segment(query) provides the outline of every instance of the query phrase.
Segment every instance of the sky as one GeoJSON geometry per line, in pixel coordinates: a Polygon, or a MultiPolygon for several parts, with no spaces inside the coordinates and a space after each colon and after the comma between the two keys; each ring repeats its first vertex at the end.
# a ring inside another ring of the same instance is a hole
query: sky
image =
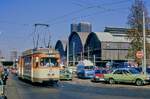
{"type": "MultiPolygon", "coordinates": [[[[128,27],[127,22],[127,16],[129,15],[131,6],[134,0],[0,0],[0,51],[1,49],[3,55],[8,58],[10,54],[10,51],[15,50],[19,52],[21,52],[27,49],[33,48],[33,42],[34,24],[40,23],[43,24],[49,24],[49,26],[48,30],[51,35],[51,41],[54,47],[54,44],[55,46],[57,40],[64,39],[70,34],[70,24],[74,22],[78,23],[82,21],[86,21],[91,23],[92,25],[92,31],[97,32],[104,31],[105,26],[112,27],[128,27]]],[[[146,6],[148,10],[149,12],[150,10],[150,1],[148,0],[144,0],[146,6]]],[[[38,32],[42,30],[37,31],[38,32]]]]}

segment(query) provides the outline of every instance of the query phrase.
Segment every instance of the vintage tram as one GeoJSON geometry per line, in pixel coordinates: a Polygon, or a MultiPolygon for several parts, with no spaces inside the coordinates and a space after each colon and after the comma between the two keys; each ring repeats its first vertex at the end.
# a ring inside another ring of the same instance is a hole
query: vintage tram
{"type": "Polygon", "coordinates": [[[18,77],[22,79],[28,80],[32,82],[37,82],[41,83],[51,81],[57,82],[59,80],[60,74],[60,69],[59,65],[60,57],[58,51],[57,51],[52,48],[38,48],[34,49],[31,49],[24,51],[20,57],[19,56],[18,67],[18,77]]]}

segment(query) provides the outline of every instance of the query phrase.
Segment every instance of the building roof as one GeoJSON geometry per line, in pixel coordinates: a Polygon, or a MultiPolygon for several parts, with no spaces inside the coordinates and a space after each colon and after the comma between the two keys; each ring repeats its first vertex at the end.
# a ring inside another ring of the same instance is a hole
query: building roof
{"type": "Polygon", "coordinates": [[[77,32],[77,33],[79,36],[81,40],[83,46],[84,44],[85,46],[86,40],[87,38],[90,33],[88,32],[77,32]]]}
{"type": "Polygon", "coordinates": [[[64,51],[65,50],[67,45],[67,40],[60,40],[62,43],[64,51]]]}
{"type": "Polygon", "coordinates": [[[104,32],[109,32],[113,34],[126,34],[128,29],[127,28],[123,28],[113,27],[105,27],[104,32]]]}
{"type": "Polygon", "coordinates": [[[84,45],[86,42],[86,40],[88,36],[90,33],[91,32],[72,32],[70,36],[69,35],[69,39],[75,34],[77,34],[79,37],[83,46],[84,46],[84,45]]]}
{"type": "Polygon", "coordinates": [[[100,41],[103,42],[130,42],[126,37],[122,36],[115,36],[108,32],[94,32],[97,36],[100,41]]]}
{"type": "Polygon", "coordinates": [[[58,40],[56,43],[55,48],[58,43],[60,43],[63,47],[64,52],[65,51],[67,44],[67,40],[58,40]]]}
{"type": "Polygon", "coordinates": [[[110,33],[106,32],[92,32],[95,33],[98,38],[101,42],[107,42],[105,41],[110,42],[113,40],[113,37],[110,33]]]}

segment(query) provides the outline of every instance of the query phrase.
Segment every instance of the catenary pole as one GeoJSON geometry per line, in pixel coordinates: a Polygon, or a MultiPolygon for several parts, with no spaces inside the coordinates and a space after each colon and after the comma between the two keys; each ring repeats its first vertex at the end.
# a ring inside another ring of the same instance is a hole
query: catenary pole
{"type": "Polygon", "coordinates": [[[143,60],[143,73],[146,74],[146,43],[145,45],[146,40],[145,35],[145,15],[143,10],[143,57],[144,55],[143,60]]]}

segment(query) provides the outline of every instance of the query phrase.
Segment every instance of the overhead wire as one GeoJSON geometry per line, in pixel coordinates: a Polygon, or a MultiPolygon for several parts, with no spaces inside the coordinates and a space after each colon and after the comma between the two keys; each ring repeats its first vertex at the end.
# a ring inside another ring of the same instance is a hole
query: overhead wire
{"type": "MultiPolygon", "coordinates": [[[[110,5],[108,6],[113,5],[114,5],[126,2],[130,1],[132,0],[119,0],[121,1],[110,2],[98,4],[94,5],[96,4],[92,5],[90,5],[89,7],[89,5],[86,7],[76,10],[70,12],[63,15],[57,17],[48,21],[43,21],[46,23],[52,23],[56,21],[62,20],[64,18],[74,15],[74,14],[82,12],[90,9],[97,8],[103,8],[104,10],[104,7],[102,6],[106,5],[110,5]]],[[[24,26],[29,26],[32,24],[24,23],[20,23],[12,22],[4,21],[0,21],[1,23],[10,24],[14,24],[24,26]]],[[[73,0],[75,1],[77,0],[73,0]]],[[[88,4],[87,2],[86,4],[88,4]]],[[[106,7],[105,9],[107,9],[106,7]]]]}
{"type": "MultiPolygon", "coordinates": [[[[101,7],[99,3],[98,5],[92,6],[95,8],[102,9],[100,11],[96,11],[90,14],[78,16],[79,17],[75,17],[72,19],[77,19],[82,17],[86,18],[85,17],[95,16],[93,15],[102,14],[103,13],[116,11],[122,9],[128,9],[128,7],[123,7],[117,8],[111,9],[113,8],[106,8],[102,6],[101,7]],[[100,14],[100,12],[101,12],[101,13],[100,14]]],[[[64,19],[66,20],[62,20],[52,23],[51,22],[51,26],[52,26],[59,23],[63,22],[67,20],[70,20],[68,19],[64,19]]],[[[128,1],[124,0],[123,0],[119,1],[118,2],[119,3],[121,3],[126,2],[124,1],[129,2],[129,0],[128,1]]],[[[114,4],[118,3],[117,2],[114,2],[116,3],[112,3],[114,4]]],[[[111,4],[111,3],[107,3],[110,4],[111,4]]],[[[105,4],[106,4],[106,3],[105,2],[105,4]]],[[[62,17],[62,19],[63,19],[63,18],[62,17]]]]}
{"type": "MultiPolygon", "coordinates": [[[[125,2],[129,2],[129,0],[128,1],[127,0],[121,0],[121,1],[113,2],[113,3],[103,3],[103,4],[96,4],[96,5],[91,5],[90,8],[98,8],[98,9],[100,8],[106,11],[110,10],[110,8],[108,9],[108,8],[103,7],[104,6],[104,4],[107,4],[108,5],[108,4],[115,4],[116,5],[116,4],[125,3],[125,2]]],[[[58,20],[61,20],[64,19],[65,17],[60,17],[60,19],[57,20],[58,21],[58,20]]],[[[50,23],[50,24],[59,23],[55,21],[54,23],[50,23]]],[[[73,15],[73,14],[70,14],[73,15]]],[[[89,7],[89,6],[88,6],[89,7]]],[[[88,9],[89,10],[89,9],[88,9]]],[[[95,11],[95,10],[94,11],[95,11]]],[[[78,11],[77,11],[78,12],[78,11]]],[[[75,14],[75,13],[74,14],[75,14]]],[[[86,16],[86,15],[85,16],[86,16]]],[[[66,16],[67,17],[67,16],[66,16]]]]}
{"type": "Polygon", "coordinates": [[[122,0],[118,1],[109,3],[111,2],[107,3],[105,3],[93,5],[88,6],[77,10],[72,11],[63,15],[62,15],[50,20],[51,21],[45,21],[43,22],[49,23],[53,23],[53,22],[61,20],[68,17],[76,14],[87,10],[97,8],[101,6],[108,5],[112,5],[116,4],[114,5],[118,4],[130,1],[131,0],[122,0]]]}
{"type": "MultiPolygon", "coordinates": [[[[92,16],[94,16],[96,14],[103,14],[99,12],[101,12],[105,13],[108,12],[113,11],[111,12],[119,10],[117,9],[119,8],[113,9],[109,9],[102,6],[108,5],[107,6],[119,4],[124,3],[129,1],[131,0],[119,0],[121,1],[117,1],[104,3],[99,4],[89,5],[86,7],[76,10],[70,12],[63,15],[57,17],[49,21],[45,21],[48,23],[50,23],[51,26],[55,25],[62,22],[66,21],[70,18],[66,19],[64,19],[68,17],[76,14],[87,10],[92,9],[99,8],[97,9],[101,8],[101,10],[99,11],[97,11],[93,13],[87,15],[83,15],[75,18],[81,18],[81,17],[85,18],[86,16],[86,18],[92,16]]],[[[3,23],[12,24],[16,24],[18,23],[4,22],[3,23]]],[[[29,26],[29,24],[19,24],[17,25],[29,26]]],[[[31,35],[35,35],[32,33],[28,35],[30,36],[29,37],[31,37],[31,35]]],[[[119,9],[121,9],[120,7],[119,9]]]]}
{"type": "MultiPolygon", "coordinates": [[[[74,19],[85,18],[93,16],[100,14],[105,13],[111,12],[115,12],[118,11],[118,8],[114,9],[108,9],[107,8],[107,12],[106,11],[106,10],[100,11],[102,10],[98,11],[97,11],[93,13],[86,15],[75,17],[74,18],[74,19]]],[[[58,22],[53,23],[53,24],[50,25],[53,26],[59,23],[66,22],[64,21],[69,21],[69,19],[64,19],[66,20],[62,20],[58,22]]],[[[128,7],[120,7],[119,9],[126,9],[126,11],[128,7]]]]}

